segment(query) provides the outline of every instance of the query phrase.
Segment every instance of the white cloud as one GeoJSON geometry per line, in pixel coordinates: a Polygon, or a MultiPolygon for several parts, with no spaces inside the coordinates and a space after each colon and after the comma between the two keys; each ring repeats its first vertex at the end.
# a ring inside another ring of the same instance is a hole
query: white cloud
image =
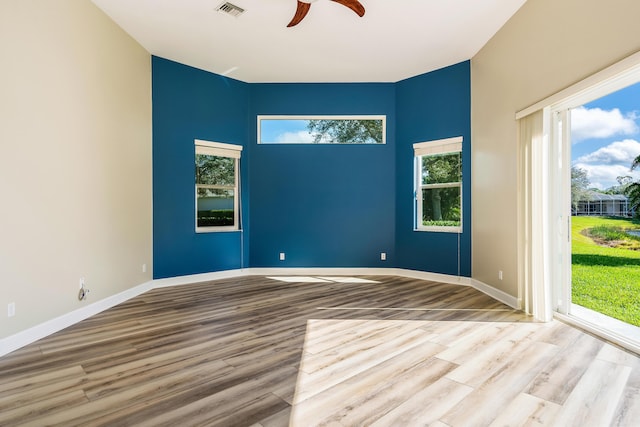
{"type": "Polygon", "coordinates": [[[575,163],[573,166],[583,169],[587,172],[587,176],[590,182],[590,187],[597,188],[603,190],[618,185],[616,178],[620,176],[632,176],[636,180],[640,179],[640,171],[629,172],[629,166],[617,165],[590,164],[588,163],[575,163]]]}
{"type": "Polygon", "coordinates": [[[620,176],[631,176],[636,180],[640,179],[640,171],[631,172],[630,167],[633,160],[640,155],[640,142],[631,139],[627,139],[622,141],[616,141],[593,152],[582,156],[575,160],[573,165],[586,171],[587,175],[592,187],[603,189],[618,185],[616,178],[620,176]]]}
{"type": "Polygon", "coordinates": [[[582,156],[575,160],[578,163],[585,163],[605,165],[618,165],[626,167],[628,169],[635,158],[640,155],[640,142],[630,139],[626,139],[626,140],[614,142],[591,153],[582,156]]]}
{"type": "Polygon", "coordinates": [[[640,131],[638,126],[635,121],[637,117],[635,112],[624,116],[617,107],[611,110],[603,110],[599,108],[591,108],[579,107],[572,110],[571,121],[572,140],[574,143],[591,138],[606,138],[618,135],[631,135],[640,131]]]}
{"type": "Polygon", "coordinates": [[[313,139],[312,135],[308,132],[303,130],[304,131],[290,132],[286,132],[278,135],[278,137],[274,143],[285,144],[294,144],[313,143],[313,139]]]}
{"type": "MultiPolygon", "coordinates": [[[[263,142],[265,143],[288,144],[314,144],[314,135],[305,130],[300,131],[292,132],[285,132],[278,135],[275,141],[269,142],[263,142]]],[[[325,135],[318,143],[331,143],[331,140],[325,135]]]]}

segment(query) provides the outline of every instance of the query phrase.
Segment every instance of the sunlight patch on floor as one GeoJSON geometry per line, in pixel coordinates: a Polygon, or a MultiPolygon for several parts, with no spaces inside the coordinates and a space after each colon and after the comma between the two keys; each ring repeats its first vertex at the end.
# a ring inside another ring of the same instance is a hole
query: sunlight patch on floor
{"type": "Polygon", "coordinates": [[[361,283],[380,283],[380,282],[368,279],[359,278],[355,277],[335,277],[333,276],[329,277],[321,276],[323,277],[301,276],[269,276],[266,278],[274,280],[291,283],[361,283]]]}
{"type": "Polygon", "coordinates": [[[323,279],[334,282],[341,283],[380,283],[380,282],[368,279],[359,278],[355,277],[320,277],[323,279]]]}
{"type": "MultiPolygon", "coordinates": [[[[291,412],[290,426],[329,425],[368,425],[372,420],[367,418],[372,414],[390,412],[400,417],[406,415],[405,411],[413,412],[415,406],[422,407],[424,403],[410,401],[428,383],[455,369],[456,365],[448,361],[437,359],[436,355],[449,349],[444,343],[451,341],[446,335],[459,327],[465,327],[470,323],[457,321],[375,320],[328,319],[309,319],[307,323],[305,339],[291,412]],[[405,400],[410,403],[410,408],[399,407],[405,400]]],[[[456,385],[460,390],[445,408],[423,413],[421,421],[433,422],[447,409],[456,404],[471,391],[470,387],[456,385]]],[[[381,425],[395,425],[393,421],[381,425]]]]}
{"type": "Polygon", "coordinates": [[[270,279],[290,283],[331,283],[331,281],[316,277],[304,276],[267,276],[268,279],[270,279]]]}
{"type": "Polygon", "coordinates": [[[458,312],[513,312],[515,309],[507,308],[483,309],[477,309],[471,308],[467,309],[455,308],[437,308],[419,307],[415,308],[397,307],[317,307],[318,310],[377,310],[384,311],[382,310],[399,311],[425,311],[458,312]]]}

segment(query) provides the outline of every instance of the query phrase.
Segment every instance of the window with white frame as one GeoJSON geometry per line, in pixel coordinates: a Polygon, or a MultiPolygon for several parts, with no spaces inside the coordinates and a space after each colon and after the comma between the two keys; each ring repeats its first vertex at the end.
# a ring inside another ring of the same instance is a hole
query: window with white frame
{"type": "Polygon", "coordinates": [[[259,144],[328,144],[347,145],[351,144],[370,145],[386,144],[386,115],[371,115],[351,116],[343,115],[331,116],[327,115],[307,116],[281,116],[259,115],[257,126],[257,140],[259,144]]]}
{"type": "Polygon", "coordinates": [[[446,139],[417,143],[413,145],[415,160],[415,214],[416,220],[415,229],[422,231],[462,232],[462,137],[455,137],[446,139]]]}
{"type": "Polygon", "coordinates": [[[202,232],[239,230],[239,162],[242,146],[237,145],[195,140],[195,193],[196,215],[196,232],[202,232]]]}

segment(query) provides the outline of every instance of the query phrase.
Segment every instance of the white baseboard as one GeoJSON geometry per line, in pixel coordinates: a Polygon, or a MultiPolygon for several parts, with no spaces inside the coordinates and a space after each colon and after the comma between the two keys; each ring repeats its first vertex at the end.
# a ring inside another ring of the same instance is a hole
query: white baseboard
{"type": "Polygon", "coordinates": [[[493,287],[475,279],[471,279],[471,286],[478,290],[499,301],[515,309],[521,309],[520,302],[518,298],[513,296],[493,287]]]}
{"type": "Polygon", "coordinates": [[[153,281],[149,281],[119,293],[70,312],[0,340],[0,357],[70,326],[139,295],[154,288],[153,281]]]}
{"type": "Polygon", "coordinates": [[[402,277],[413,278],[428,281],[450,284],[469,286],[471,285],[471,278],[462,276],[448,275],[439,273],[435,273],[413,270],[396,268],[394,269],[390,269],[390,275],[396,275],[402,277]]]}
{"type": "Polygon", "coordinates": [[[245,276],[253,273],[248,272],[252,269],[236,269],[232,270],[229,270],[180,276],[153,280],[153,288],[159,288],[182,285],[230,278],[245,276]]]}
{"type": "Polygon", "coordinates": [[[249,268],[174,277],[149,281],[117,294],[40,324],[23,331],[0,340],[0,357],[81,321],[114,306],[155,288],[175,286],[222,279],[254,275],[304,275],[308,276],[329,275],[382,275],[406,277],[434,282],[470,286],[513,308],[518,308],[518,299],[479,281],[466,277],[396,268],[249,268]]]}
{"type": "Polygon", "coordinates": [[[340,267],[336,268],[330,267],[313,267],[311,268],[295,267],[288,268],[285,267],[281,268],[251,268],[247,270],[252,275],[262,275],[266,276],[283,275],[287,275],[291,276],[296,275],[312,276],[329,275],[383,275],[389,273],[387,272],[393,269],[379,268],[346,268],[340,267]]]}

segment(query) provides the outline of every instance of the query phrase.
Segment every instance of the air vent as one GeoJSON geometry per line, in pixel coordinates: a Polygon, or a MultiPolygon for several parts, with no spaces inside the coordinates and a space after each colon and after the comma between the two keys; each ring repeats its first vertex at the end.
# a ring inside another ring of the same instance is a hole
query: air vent
{"type": "Polygon", "coordinates": [[[233,16],[236,17],[240,16],[245,10],[241,8],[240,7],[228,2],[223,2],[216,10],[216,11],[221,12],[223,12],[233,16]]]}

